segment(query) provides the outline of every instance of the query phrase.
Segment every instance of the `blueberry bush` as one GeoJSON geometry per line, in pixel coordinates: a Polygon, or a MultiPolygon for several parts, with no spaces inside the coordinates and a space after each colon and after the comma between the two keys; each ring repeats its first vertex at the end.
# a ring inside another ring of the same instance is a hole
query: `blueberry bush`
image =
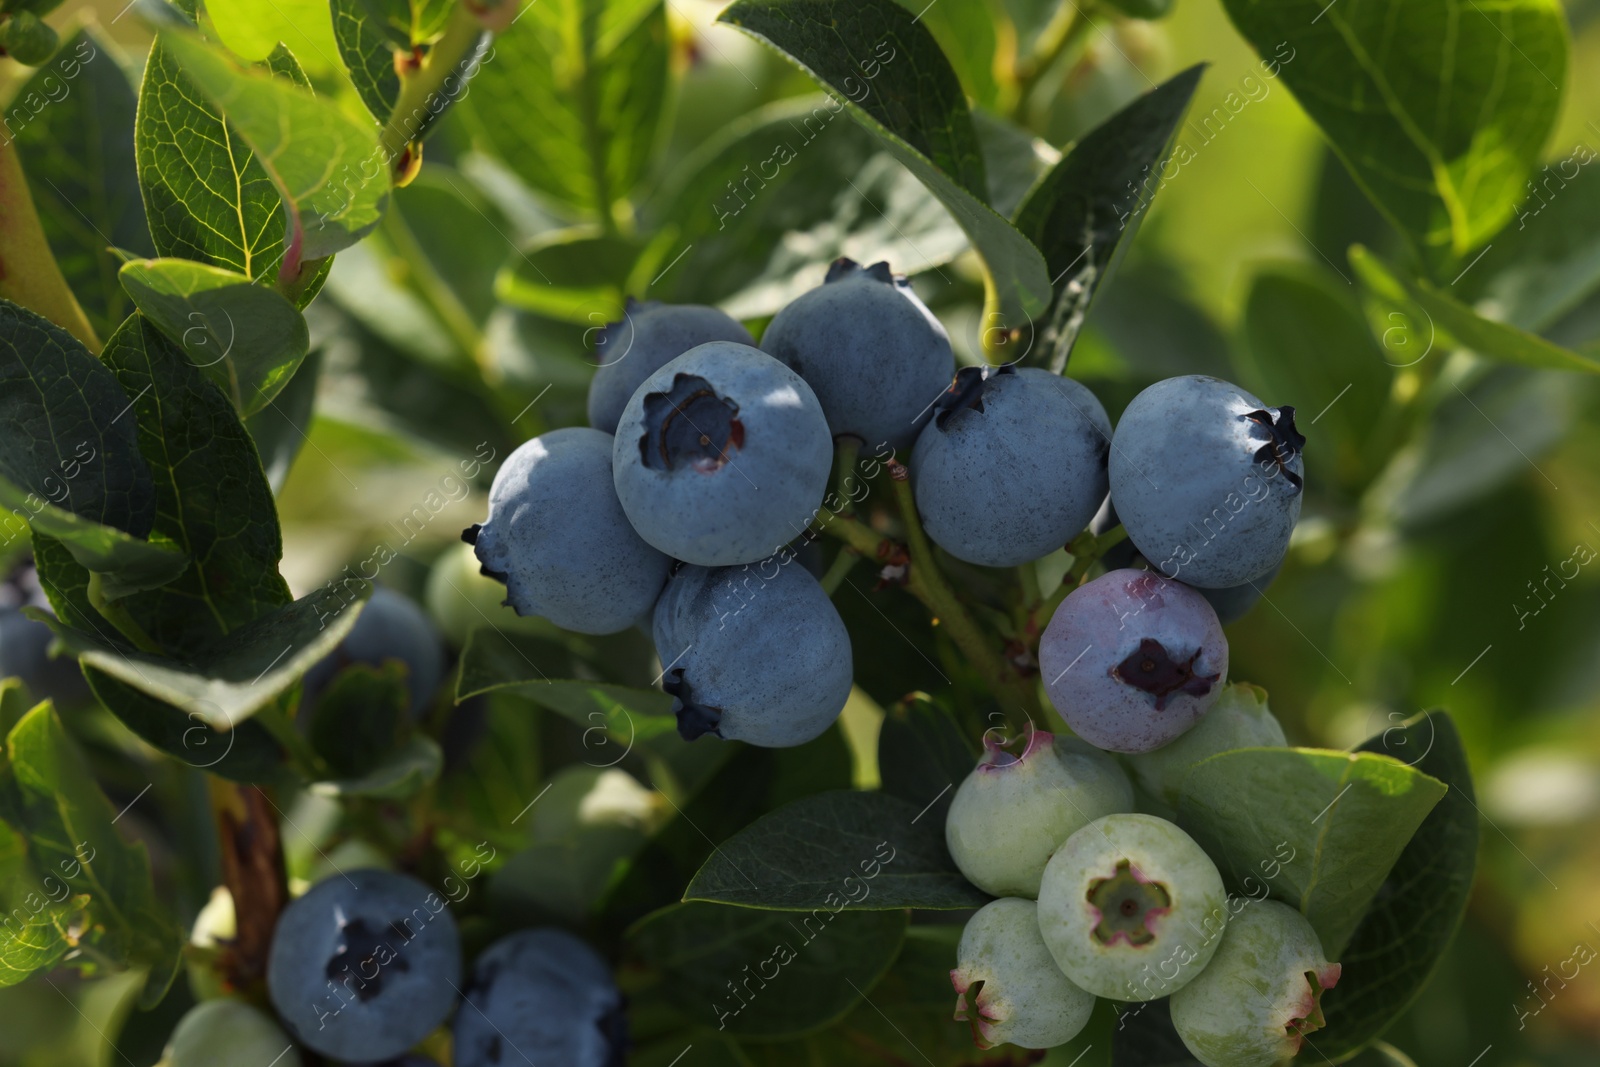
{"type": "Polygon", "coordinates": [[[364,1065],[1269,1067],[1290,1061],[1448,1067],[1590,1063],[1600,1032],[1600,674],[1600,466],[1600,183],[1600,6],[1573,0],[355,0],[0,0],[0,1067],[364,1065]]]}

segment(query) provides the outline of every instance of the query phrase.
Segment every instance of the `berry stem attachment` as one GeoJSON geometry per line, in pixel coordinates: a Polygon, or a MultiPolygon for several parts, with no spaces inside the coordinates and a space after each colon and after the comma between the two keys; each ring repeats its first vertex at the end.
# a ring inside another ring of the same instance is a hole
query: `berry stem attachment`
{"type": "Polygon", "coordinates": [[[414,177],[420,163],[421,136],[442,109],[434,100],[440,93],[462,96],[462,85],[451,86],[447,83],[457,68],[477,47],[485,31],[466,3],[458,3],[451,15],[443,33],[423,56],[409,56],[396,68],[401,77],[401,88],[390,117],[381,135],[381,149],[390,167],[395,185],[404,186],[414,177]]]}

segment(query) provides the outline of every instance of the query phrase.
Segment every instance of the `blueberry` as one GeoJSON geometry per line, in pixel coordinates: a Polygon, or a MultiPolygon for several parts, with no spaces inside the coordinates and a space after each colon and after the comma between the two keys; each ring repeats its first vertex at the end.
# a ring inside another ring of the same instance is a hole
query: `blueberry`
{"type": "Polygon", "coordinates": [[[633,395],[621,420],[613,451],[614,483],[624,511],[643,539],[674,558],[704,566],[743,564],[765,559],[807,529],[824,495],[832,463],[832,444],[825,419],[812,388],[790,369],[755,348],[728,342],[711,342],[679,356],[649,377],[633,395]]]}
{"type": "Polygon", "coordinates": [[[1112,426],[1098,400],[1082,384],[1038,368],[1025,369],[968,367],[958,372],[952,385],[935,406],[934,417],[917,438],[910,466],[918,512],[931,539],[958,559],[979,565],[1009,567],[1038,559],[1063,545],[1087,525],[1107,493],[1106,461],[1112,426]]]}
{"type": "Polygon", "coordinates": [[[958,966],[949,973],[957,995],[956,1021],[971,1022],[976,1045],[983,1050],[1005,1042],[1029,1049],[1043,1049],[1061,1045],[1075,1037],[1087,1024],[1095,1003],[1095,996],[1072,984],[1059,970],[1042,939],[1034,901],[1005,897],[983,906],[967,921],[958,946],[958,966]]]}
{"type": "Polygon", "coordinates": [[[429,704],[443,677],[445,666],[442,638],[422,608],[403,594],[383,586],[376,586],[349,633],[334,652],[307,673],[305,683],[308,695],[320,691],[340,669],[355,662],[377,666],[389,661],[399,661],[406,667],[411,714],[420,714],[429,704]]]}
{"type": "Polygon", "coordinates": [[[368,1063],[401,1055],[442,1023],[454,1005],[461,964],[457,926],[443,899],[422,883],[410,877],[379,870],[351,870],[324,879],[282,911],[269,952],[267,982],[271,1001],[295,1040],[325,1056],[368,1063]]]}
{"type": "Polygon", "coordinates": [[[218,1063],[273,1064],[277,1067],[300,1067],[302,1059],[287,1035],[269,1015],[242,1001],[224,998],[203,1001],[188,1010],[179,1021],[170,1038],[162,1060],[165,1067],[212,1067],[218,1063]]]}
{"type": "Polygon", "coordinates": [[[498,1067],[526,1063],[572,1067],[623,1067],[626,1060],[627,1038],[623,999],[605,962],[588,944],[555,927],[518,931],[495,942],[478,957],[454,1027],[454,1067],[498,1067]]]}
{"type": "Polygon", "coordinates": [[[1193,765],[1213,755],[1240,748],[1284,747],[1287,743],[1283,729],[1269,709],[1265,690],[1245,683],[1233,683],[1222,688],[1216,701],[1198,724],[1167,745],[1154,750],[1130,756],[1127,762],[1141,786],[1149,793],[1174,806],[1178,804],[1184,779],[1193,765]]]}
{"type": "Polygon", "coordinates": [[[598,330],[596,349],[600,363],[589,388],[587,407],[590,426],[614,434],[627,403],[640,384],[663,365],[692,348],[711,341],[729,341],[753,347],[755,342],[745,326],[716,308],[700,305],[670,305],[655,301],[640,302],[629,297],[623,318],[598,330]]]}
{"type": "Polygon", "coordinates": [[[762,337],[762,348],[798,372],[816,392],[833,435],[854,435],[873,448],[884,443],[897,447],[909,444],[954,372],[954,356],[945,329],[912,290],[904,276],[893,275],[885,262],[866,267],[843,257],[830,266],[823,285],[800,296],[776,314],[762,337]]]}
{"type": "Polygon", "coordinates": [[[1265,574],[1240,585],[1216,589],[1196,587],[1217,613],[1220,621],[1225,625],[1238,620],[1250,611],[1261,598],[1265,590],[1275,579],[1281,567],[1281,561],[1265,574]]]}
{"type": "Polygon", "coordinates": [[[1282,561],[1302,503],[1304,437],[1296,430],[1293,407],[1272,408],[1230,383],[1212,377],[1193,375],[1162,380],[1139,393],[1123,412],[1114,437],[1109,465],[1111,495],[1124,527],[1139,550],[1163,575],[1208,588],[1235,587],[1265,574],[1282,561]]]}
{"type": "Polygon", "coordinates": [[[1037,911],[1042,938],[1068,980],[1096,995],[1120,1001],[1146,1001],[1173,993],[1195,979],[1216,952],[1228,922],[1227,896],[1218,870],[1199,845],[1173,823],[1145,814],[1112,814],[1091,823],[1071,836],[1051,858],[1044,873],[1037,911]]]}
{"type": "Polygon", "coordinates": [[[1042,874],[1051,854],[1076,831],[1102,815],[1133,810],[1133,793],[1129,779],[1112,757],[1078,740],[1035,730],[1021,755],[1012,754],[986,736],[984,756],[956,791],[946,818],[945,837],[951,856],[967,879],[995,896],[1037,897],[1042,874]]]}
{"type": "Polygon", "coordinates": [[[1127,569],[1110,572],[1072,591],[1057,608],[1040,641],[1040,667],[1051,703],[1080,737],[1099,748],[1122,753],[1148,752],[1172,741],[1197,722],[1215,700],[1228,674],[1228,646],[1214,611],[1195,589],[1150,572],[1127,569]]]}
{"type": "Polygon", "coordinates": [[[1293,1059],[1306,1044],[1306,1036],[1326,1025],[1321,1003],[1323,992],[1337,983],[1342,966],[1328,961],[1312,925],[1296,910],[1274,900],[1249,902],[1230,920],[1214,958],[1196,978],[1172,995],[1170,1005],[1173,1027],[1194,1057],[1208,1067],[1273,1067],[1293,1059]]]}
{"type": "Polygon", "coordinates": [[[843,621],[815,578],[790,555],[780,555],[755,567],[715,568],[686,567],[669,581],[655,609],[652,635],[664,669],[663,686],[673,697],[679,732],[688,741],[707,733],[766,747],[797,746],[822,734],[841,713],[851,689],[853,668],[850,642],[843,621]]]}
{"type": "Polygon", "coordinates": [[[671,560],[642,540],[625,515],[612,478],[613,437],[590,428],[564,428],[547,432],[519,446],[497,472],[490,490],[488,517],[484,524],[467,531],[485,573],[506,583],[507,601],[520,615],[539,615],[568,630],[594,635],[623,631],[652,606],[668,574],[671,560]]]}

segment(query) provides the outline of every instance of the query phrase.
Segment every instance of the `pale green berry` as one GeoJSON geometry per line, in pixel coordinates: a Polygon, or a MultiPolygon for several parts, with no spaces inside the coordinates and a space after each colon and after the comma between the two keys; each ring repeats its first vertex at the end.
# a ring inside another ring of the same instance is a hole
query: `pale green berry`
{"type": "Polygon", "coordinates": [[[1128,762],[1141,788],[1172,805],[1178,804],[1184,778],[1195,763],[1222,752],[1251,747],[1284,747],[1287,743],[1281,726],[1268,708],[1266,690],[1246,683],[1234,683],[1225,687],[1212,706],[1199,723],[1170,743],[1160,748],[1128,757],[1128,762]]]}
{"type": "Polygon", "coordinates": [[[980,909],[969,920],[958,943],[958,966],[949,973],[957,995],[955,1020],[971,1023],[975,1044],[983,1050],[1005,1042],[1029,1049],[1046,1049],[1069,1041],[1086,1026],[1096,1001],[1093,995],[1072,984],[1059,970],[1040,936],[1035,902],[1018,898],[1001,898],[980,909]]]}
{"type": "Polygon", "coordinates": [[[163,1063],[168,1067],[210,1067],[222,1063],[253,1064],[272,1064],[276,1067],[301,1067],[301,1058],[290,1039],[269,1015],[245,1003],[230,998],[203,1001],[189,1010],[177,1024],[165,1052],[163,1063]]]}
{"type": "Polygon", "coordinates": [[[1216,866],[1196,842],[1174,824],[1147,814],[1116,814],[1101,818],[1073,834],[1051,859],[1045,871],[1038,902],[1038,917],[1042,936],[1058,966],[1072,982],[1094,994],[1121,1001],[1145,1001],[1172,994],[1194,978],[1215,953],[1228,919],[1227,895],[1216,866]]]}
{"type": "Polygon", "coordinates": [[[1035,731],[1021,756],[1012,754],[991,738],[985,741],[986,751],[973,772],[963,781],[953,798],[946,822],[946,844],[959,869],[972,882],[992,895],[1037,898],[1044,868],[1052,853],[1078,829],[1107,814],[1133,810],[1132,783],[1111,757],[1078,740],[1035,731]]]}
{"type": "Polygon", "coordinates": [[[1200,975],[1170,998],[1172,1022],[1188,1050],[1207,1067],[1275,1067],[1295,1057],[1305,1043],[1305,1036],[1325,1025],[1320,1001],[1323,991],[1334,986],[1340,975],[1340,964],[1328,962],[1314,929],[1298,911],[1277,901],[1262,900],[1248,904],[1231,919],[1215,956],[1200,975]]]}

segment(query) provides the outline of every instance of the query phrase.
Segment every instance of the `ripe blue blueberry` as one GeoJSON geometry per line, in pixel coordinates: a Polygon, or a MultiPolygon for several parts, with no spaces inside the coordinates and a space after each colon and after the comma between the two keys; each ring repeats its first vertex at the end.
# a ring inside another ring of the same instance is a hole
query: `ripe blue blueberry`
{"type": "Polygon", "coordinates": [[[1103,407],[1085,386],[1042,369],[965,367],[936,405],[933,419],[917,437],[910,466],[917,508],[929,537],[956,558],[979,565],[1009,567],[1035,560],[1062,546],[1085,527],[1107,493],[1106,460],[1112,429],[1103,407]]]}
{"type": "Polygon", "coordinates": [[[368,1063],[401,1055],[442,1023],[454,1004],[462,966],[457,928],[444,900],[422,883],[410,877],[372,868],[331,875],[292,903],[280,915],[269,953],[267,979],[269,998],[295,1040],[327,1057],[368,1063]]]}
{"type": "Polygon", "coordinates": [[[1328,962],[1314,929],[1298,911],[1275,900],[1250,902],[1230,920],[1215,956],[1202,972],[1170,998],[1173,1027],[1194,1057],[1208,1067],[1274,1067],[1295,1057],[1306,1043],[1306,1036],[1326,1025],[1321,1003],[1322,993],[1336,984],[1341,972],[1341,964],[1328,962]]]}
{"type": "Polygon", "coordinates": [[[613,450],[614,483],[624,511],[643,539],[675,559],[704,566],[724,566],[762,561],[807,529],[824,495],[832,463],[832,443],[824,415],[810,386],[790,369],[759,350],[732,342],[711,342],[679,356],[646,379],[630,399],[620,423],[613,450]]]}
{"type": "Polygon", "coordinates": [[[1281,568],[1281,562],[1265,574],[1240,585],[1216,589],[1200,587],[1195,587],[1213,607],[1222,623],[1226,625],[1239,619],[1249,612],[1262,597],[1266,589],[1273,581],[1281,568]]]}
{"type": "Polygon", "coordinates": [[[1304,471],[1303,436],[1296,430],[1294,407],[1269,408],[1252,395],[1227,382],[1208,376],[1192,375],[1163,380],[1145,389],[1128,405],[1118,423],[1109,464],[1111,495],[1129,538],[1160,573],[1200,587],[1227,588],[1261,577],[1281,562],[1300,511],[1304,471]]]}
{"type": "Polygon", "coordinates": [[[1227,895],[1217,868],[1195,841],[1169,821],[1144,814],[1115,814],[1096,820],[1074,834],[1052,857],[1044,872],[1037,912],[1042,938],[1062,972],[1076,985],[1096,995],[1120,1001],[1144,1001],[1170,995],[1196,978],[1217,951],[1228,921],[1227,895]]]}
{"type": "Polygon", "coordinates": [[[1132,784],[1113,758],[1078,740],[1035,730],[1021,755],[1014,755],[986,736],[984,757],[957,789],[946,818],[945,840],[954,861],[967,879],[993,895],[1035,899],[1048,858],[1066,839],[1089,822],[1108,814],[1134,810],[1132,784]]]}
{"type": "Polygon", "coordinates": [[[1087,1025],[1096,997],[1071,983],[1059,970],[1042,939],[1034,901],[1005,897],[983,906],[967,921],[958,946],[958,965],[949,973],[958,998],[954,1020],[970,1022],[976,1046],[986,1050],[1004,1042],[1030,1049],[1051,1048],[1071,1040],[1087,1025]]]}
{"type": "Polygon", "coordinates": [[[337,648],[305,675],[308,693],[320,690],[340,669],[355,662],[377,666],[389,661],[399,661],[406,666],[411,713],[416,716],[429,704],[443,677],[445,667],[442,637],[421,607],[405,595],[383,586],[376,586],[349,633],[337,648]]]}
{"type": "Polygon", "coordinates": [[[614,433],[629,399],[646,378],[671,360],[697,346],[712,341],[730,341],[753,347],[754,339],[743,325],[716,308],[700,305],[674,305],[653,301],[637,301],[629,296],[623,317],[597,332],[596,351],[599,366],[591,382],[587,404],[589,425],[608,434],[614,433]]]}
{"type": "Polygon", "coordinates": [[[898,447],[910,443],[955,371],[953,353],[944,328],[913,291],[906,278],[892,274],[886,262],[866,267],[843,257],[830,266],[823,285],[802,295],[777,313],[763,335],[761,347],[799,373],[816,392],[833,435],[853,435],[872,447],[884,443],[898,447]]]}
{"type": "Polygon", "coordinates": [[[626,1060],[627,1036],[623,999],[605,962],[588,944],[555,927],[522,930],[497,940],[478,957],[454,1026],[453,1055],[455,1067],[503,1067],[525,1063],[570,1067],[622,1067],[626,1060]]]}
{"type": "Polygon", "coordinates": [[[652,607],[670,568],[670,560],[639,537],[622,508],[612,478],[613,437],[596,429],[575,427],[552,430],[522,444],[506,460],[491,485],[487,520],[465,532],[485,573],[506,584],[507,602],[520,615],[539,615],[566,629],[591,635],[624,631],[652,607]]]}
{"type": "Polygon", "coordinates": [[[220,998],[202,1001],[187,1011],[179,1021],[170,1038],[161,1062],[166,1067],[210,1067],[223,1063],[272,1063],[276,1067],[300,1067],[303,1061],[286,1034],[268,1014],[239,1000],[220,998]]]}
{"type": "Polygon", "coordinates": [[[655,609],[653,631],[656,650],[664,669],[663,688],[674,697],[679,733],[688,741],[708,733],[765,747],[801,745],[823,733],[841,713],[851,691],[853,668],[850,642],[843,621],[815,578],[790,556],[780,555],[755,567],[715,568],[686,567],[668,582],[655,609]]]}
{"type": "Polygon", "coordinates": [[[1195,724],[1215,700],[1228,674],[1228,646],[1214,610],[1194,589],[1151,572],[1127,569],[1112,571],[1072,591],[1057,608],[1040,641],[1040,667],[1051,702],[1079,737],[1100,748],[1123,753],[1148,752],[1172,741],[1195,724]]]}

